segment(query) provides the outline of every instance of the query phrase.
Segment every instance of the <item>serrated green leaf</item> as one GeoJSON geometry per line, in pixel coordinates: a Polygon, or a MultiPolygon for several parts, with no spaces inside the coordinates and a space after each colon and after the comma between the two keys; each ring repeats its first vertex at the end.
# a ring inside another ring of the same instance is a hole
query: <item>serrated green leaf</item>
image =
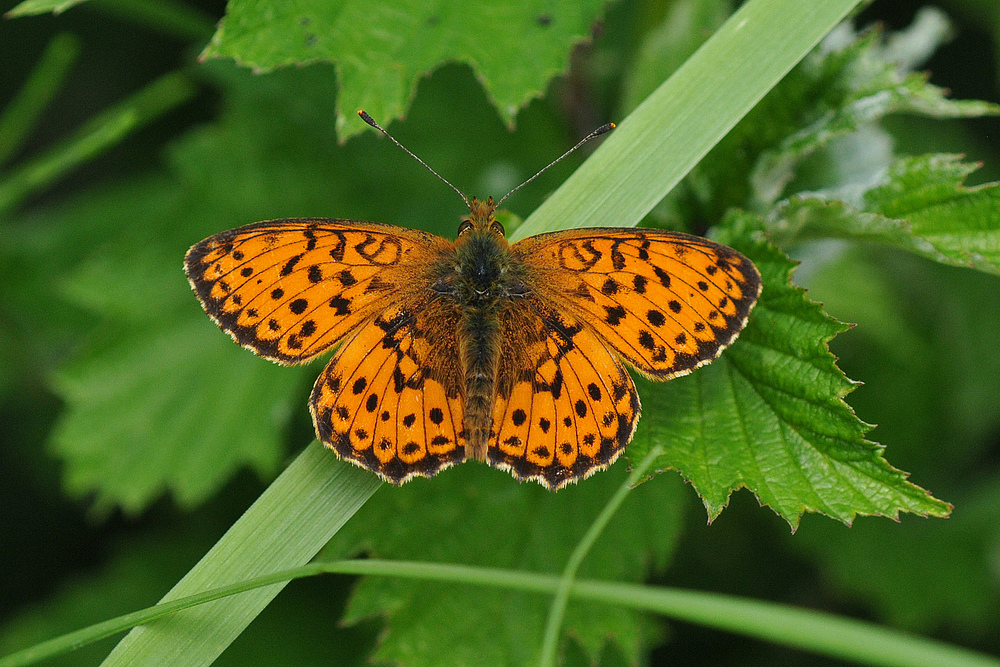
{"type": "Polygon", "coordinates": [[[540,7],[508,0],[429,4],[412,0],[396,0],[376,3],[360,0],[333,3],[316,0],[303,2],[244,0],[230,0],[225,17],[201,58],[229,57],[260,72],[297,63],[334,62],[341,87],[336,108],[338,134],[343,140],[365,129],[347,121],[349,113],[363,108],[383,124],[404,116],[414,96],[418,81],[446,62],[455,61],[470,65],[506,123],[512,125],[516,114],[531,98],[540,97],[552,76],[567,71],[571,46],[587,38],[604,5],[603,0],[563,0],[540,7]]]}
{"type": "MultiPolygon", "coordinates": [[[[399,489],[389,489],[372,500],[338,533],[321,557],[327,559],[355,553],[359,548],[373,555],[401,560],[417,558],[441,562],[468,563],[536,572],[558,572],[603,505],[628,475],[622,465],[554,494],[532,484],[516,485],[502,472],[471,464],[444,472],[431,481],[417,480],[399,489]]],[[[407,580],[365,579],[358,586],[345,619],[349,622],[385,613],[391,624],[374,658],[411,666],[449,664],[504,665],[536,662],[550,600],[541,597],[407,580]]],[[[642,581],[650,561],[662,566],[669,557],[680,521],[682,490],[672,479],[661,479],[632,491],[582,564],[580,575],[619,581],[642,581]]],[[[594,660],[607,638],[612,638],[633,661],[637,660],[646,627],[632,611],[598,605],[570,602],[564,626],[594,660]]]]}
{"type": "Polygon", "coordinates": [[[866,193],[865,208],[885,216],[907,219],[915,237],[925,240],[954,263],[992,272],[1000,272],[1000,183],[968,188],[962,184],[965,176],[975,169],[974,165],[962,164],[957,156],[937,155],[902,160],[889,171],[889,183],[866,193]]]}
{"type": "Polygon", "coordinates": [[[829,237],[878,242],[910,251],[938,262],[1000,274],[1000,183],[968,188],[962,182],[977,167],[951,155],[930,155],[899,160],[866,191],[856,186],[821,194],[822,198],[795,197],[779,206],[770,225],[774,238],[804,238],[829,237]]]}
{"type": "MultiPolygon", "coordinates": [[[[938,118],[953,118],[981,116],[1000,112],[1000,106],[978,101],[955,101],[946,98],[946,91],[929,83],[925,74],[909,72],[902,67],[895,48],[883,47],[880,32],[873,31],[860,39],[848,37],[847,48],[838,49],[836,44],[846,36],[833,33],[821,48],[804,61],[801,67],[803,80],[812,80],[817,86],[810,93],[822,95],[811,111],[809,123],[783,139],[779,145],[762,153],[750,176],[754,200],[761,206],[767,206],[778,199],[793,176],[797,165],[807,156],[827,145],[833,139],[850,133],[889,114],[908,113],[938,118]]],[[[911,50],[920,46],[932,52],[944,34],[920,29],[916,26],[896,40],[916,41],[921,36],[929,43],[909,45],[911,50]]]]}
{"type": "Polygon", "coordinates": [[[643,383],[644,412],[635,440],[627,452],[630,460],[639,460],[655,442],[666,450],[653,469],[677,469],[698,490],[712,520],[724,509],[733,490],[746,486],[795,528],[803,512],[820,512],[849,524],[857,514],[895,516],[901,511],[938,516],[946,516],[951,507],[906,480],[906,475],[890,466],[881,456],[882,448],[863,437],[870,427],[859,420],[842,398],[854,386],[840,371],[826,345],[830,338],[847,328],[805,298],[804,291],[789,282],[794,263],[773,246],[752,235],[761,223],[749,214],[732,213],[722,225],[727,235],[721,240],[737,248],[753,260],[761,272],[764,288],[748,325],[735,344],[718,361],[688,376],[663,384],[643,383]]]}

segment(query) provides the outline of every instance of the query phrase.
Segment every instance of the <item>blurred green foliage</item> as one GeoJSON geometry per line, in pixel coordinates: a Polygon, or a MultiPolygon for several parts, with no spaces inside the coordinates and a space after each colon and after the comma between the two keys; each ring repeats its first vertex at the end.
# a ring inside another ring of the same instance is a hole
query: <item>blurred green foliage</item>
{"type": "MultiPolygon", "coordinates": [[[[256,75],[225,60],[195,64],[221,3],[148,13],[96,1],[62,15],[7,20],[0,26],[1,156],[9,156],[0,177],[0,227],[0,554],[0,654],[155,601],[197,560],[312,434],[304,400],[316,369],[280,369],[237,348],[204,317],[179,270],[185,248],[211,233],[266,218],[317,215],[386,221],[451,236],[462,209],[451,192],[370,133],[337,143],[363,127],[338,127],[338,110],[358,105],[344,71],[322,63],[256,75]],[[56,164],[46,158],[61,149],[76,158],[56,164]]],[[[714,523],[707,527],[695,496],[670,472],[637,489],[587,564],[587,576],[640,579],[839,611],[1000,654],[1000,442],[1000,300],[996,300],[996,189],[965,189],[1000,175],[996,119],[942,121],[926,117],[977,115],[986,107],[951,103],[906,67],[931,69],[931,82],[962,98],[999,99],[1000,15],[990,3],[961,0],[941,3],[956,22],[942,31],[914,2],[879,0],[854,19],[855,26],[882,19],[911,40],[886,41],[841,30],[843,60],[814,55],[787,78],[650,214],[648,223],[703,232],[737,206],[803,264],[794,277],[836,319],[859,325],[829,343],[847,376],[865,382],[848,400],[892,463],[956,507],[951,519],[860,519],[852,526],[808,515],[791,537],[785,522],[733,489],[745,482],[788,520],[803,510],[795,493],[785,507],[771,477],[713,480],[715,489],[672,460],[703,495],[714,523]],[[901,209],[875,177],[891,168],[897,184],[937,178],[938,186],[901,209]],[[978,173],[948,157],[931,163],[900,158],[934,152],[963,153],[986,164],[978,173]],[[914,222],[912,210],[937,212],[914,222]]],[[[478,63],[435,65],[452,54],[434,51],[376,99],[397,138],[467,193],[505,193],[594,126],[629,110],[689,55],[732,10],[723,0],[646,1],[612,4],[600,22],[597,3],[581,12],[525,83],[497,92],[478,63]],[[571,46],[589,34],[563,77],[571,46]]],[[[499,665],[532,657],[544,619],[544,602],[490,591],[456,594],[446,586],[379,580],[360,583],[330,578],[292,584],[219,660],[221,664],[363,664],[369,655],[421,665],[469,653],[499,665]],[[482,636],[469,644],[462,623],[430,624],[459,616],[482,636]]],[[[487,469],[470,467],[375,497],[330,544],[328,556],[362,553],[557,571],[605,497],[623,478],[621,467],[553,497],[487,469]]],[[[818,664],[814,657],[635,616],[570,606],[566,664],[650,662],[656,664],[818,664]]],[[[646,410],[636,450],[658,430],[670,438],[670,410],[741,363],[738,353],[682,381],[644,390],[665,412],[646,410]]],[[[816,311],[822,335],[785,325],[815,347],[834,401],[848,386],[820,345],[841,327],[816,311]]],[[[574,155],[510,201],[523,218],[584,159],[574,155]]],[[[482,28],[445,16],[429,27],[506,43],[527,37],[485,37],[482,28]]],[[[109,642],[55,660],[60,664],[90,664],[111,648],[109,642]]],[[[891,486],[916,491],[913,510],[935,507],[893,470],[891,486]]],[[[848,521],[862,507],[838,500],[824,511],[848,521]]],[[[554,17],[542,12],[525,30],[534,34],[554,17]]],[[[847,423],[860,444],[865,425],[851,416],[847,423]]],[[[789,267],[780,257],[769,270],[783,278],[789,267]]],[[[773,297],[803,300],[791,287],[773,297]]]]}

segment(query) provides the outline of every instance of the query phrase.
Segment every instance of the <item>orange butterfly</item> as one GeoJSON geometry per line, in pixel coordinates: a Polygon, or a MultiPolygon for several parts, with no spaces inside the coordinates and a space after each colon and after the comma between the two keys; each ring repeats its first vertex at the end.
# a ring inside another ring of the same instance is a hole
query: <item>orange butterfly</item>
{"type": "Polygon", "coordinates": [[[340,345],[313,388],[309,405],[319,439],[344,459],[372,471],[395,485],[426,476],[471,458],[511,472],[519,480],[535,480],[554,491],[613,464],[632,437],[640,411],[639,395],[622,361],[655,380],[669,380],[713,360],[742,330],[761,290],[759,273],[746,256],[700,237],[653,229],[583,229],[542,234],[508,245],[492,199],[472,200],[455,242],[424,232],[378,223],[318,218],[263,221],[213,236],[193,246],[184,258],[187,276],[208,315],[237,342],[266,358],[284,364],[304,363],[340,345]]]}

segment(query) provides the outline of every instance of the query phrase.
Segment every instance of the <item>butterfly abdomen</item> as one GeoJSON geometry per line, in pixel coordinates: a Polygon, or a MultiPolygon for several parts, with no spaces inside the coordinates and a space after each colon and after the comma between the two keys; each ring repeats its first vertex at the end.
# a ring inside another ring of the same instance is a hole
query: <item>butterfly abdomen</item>
{"type": "Polygon", "coordinates": [[[459,337],[464,373],[466,395],[464,424],[466,432],[466,455],[476,460],[485,460],[488,443],[492,427],[492,417],[499,360],[498,350],[500,338],[496,315],[491,308],[473,307],[465,309],[459,337]]]}
{"type": "Polygon", "coordinates": [[[465,409],[466,453],[469,458],[485,461],[488,444],[492,430],[492,418],[495,399],[501,337],[498,315],[507,297],[504,284],[510,254],[501,237],[484,230],[474,230],[460,246],[456,257],[459,282],[456,295],[460,304],[462,315],[458,339],[465,383],[465,409]]]}

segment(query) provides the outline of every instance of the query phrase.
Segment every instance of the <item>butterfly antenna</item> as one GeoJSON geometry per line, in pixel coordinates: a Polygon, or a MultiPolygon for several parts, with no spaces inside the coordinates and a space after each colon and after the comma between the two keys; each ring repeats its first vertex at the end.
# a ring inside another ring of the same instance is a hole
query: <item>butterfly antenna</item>
{"type": "Polygon", "coordinates": [[[496,205],[498,209],[503,202],[517,191],[534,180],[544,172],[562,160],[592,139],[609,132],[617,127],[614,123],[608,123],[598,128],[586,136],[573,147],[533,175],[533,176],[514,188],[500,199],[496,205]]]}
{"type": "Polygon", "coordinates": [[[398,141],[375,121],[369,114],[363,110],[358,110],[358,115],[368,124],[381,132],[386,136],[401,149],[416,160],[429,171],[439,179],[453,189],[463,200],[469,209],[472,210],[470,202],[462,192],[428,165],[424,161],[409,150],[398,141]]]}

